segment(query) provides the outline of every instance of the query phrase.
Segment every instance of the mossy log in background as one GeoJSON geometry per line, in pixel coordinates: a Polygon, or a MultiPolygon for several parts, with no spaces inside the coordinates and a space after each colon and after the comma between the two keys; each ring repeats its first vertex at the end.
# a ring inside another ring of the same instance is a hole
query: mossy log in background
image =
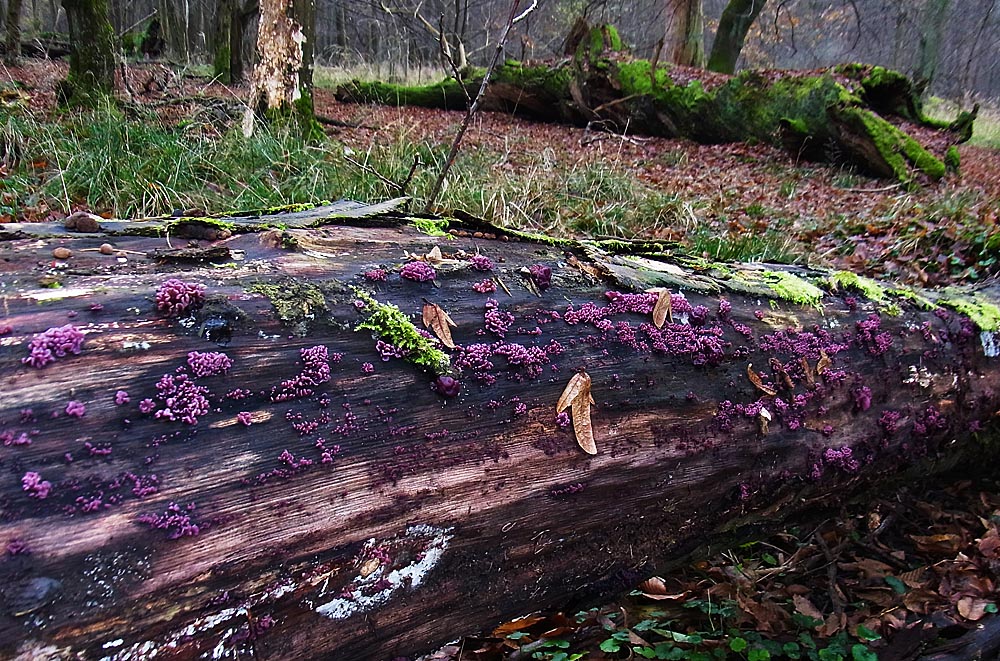
{"type": "Polygon", "coordinates": [[[995,293],[910,293],[855,276],[783,267],[713,264],[676,253],[669,244],[619,241],[565,242],[508,232],[477,223],[409,218],[395,202],[372,207],[347,203],[206,218],[160,218],[135,223],[79,218],[72,228],[48,224],[0,225],[0,540],[7,552],[0,564],[0,654],[83,659],[197,658],[380,659],[417,653],[533,609],[578,607],[621,593],[706,540],[745,538],[810,505],[836,507],[847,494],[960,458],[1000,405],[995,293]],[[572,423],[555,415],[558,396],[578,369],[591,376],[596,456],[577,447],[572,423]],[[417,332],[421,310],[428,302],[440,305],[456,322],[451,350],[417,332]],[[660,329],[652,321],[653,286],[671,289],[671,314],[660,329]],[[419,281],[428,268],[409,266],[404,252],[435,257],[435,280],[419,281]]]}
{"type": "MultiPolygon", "coordinates": [[[[937,179],[945,175],[947,146],[970,138],[973,113],[965,113],[952,125],[931,121],[922,114],[920,100],[910,80],[899,73],[876,66],[848,64],[823,71],[745,71],[734,77],[683,67],[659,66],[623,54],[612,27],[593,30],[577,47],[575,56],[556,63],[530,65],[509,61],[496,70],[482,107],[487,110],[510,112],[534,119],[584,125],[600,121],[618,131],[657,136],[688,138],[703,143],[758,141],[784,146],[800,158],[852,164],[869,173],[911,184],[923,177],[937,179]],[[946,132],[945,139],[922,145],[917,129],[946,132]]],[[[422,106],[458,110],[466,109],[467,98],[458,81],[448,78],[434,85],[416,86],[354,82],[340,86],[336,96],[343,101],[422,106]]],[[[464,82],[472,95],[481,85],[483,70],[470,70],[464,82]]]]}

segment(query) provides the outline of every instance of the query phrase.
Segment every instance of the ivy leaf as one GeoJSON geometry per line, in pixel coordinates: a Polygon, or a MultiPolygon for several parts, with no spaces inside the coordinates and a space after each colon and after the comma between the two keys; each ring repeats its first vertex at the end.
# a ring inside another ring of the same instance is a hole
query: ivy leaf
{"type": "Polygon", "coordinates": [[[669,290],[665,289],[658,289],[658,298],[652,312],[653,321],[656,328],[662,328],[667,319],[672,320],[671,297],[669,290]]]}
{"type": "Polygon", "coordinates": [[[456,346],[451,336],[450,327],[456,327],[456,325],[450,317],[439,305],[431,303],[424,303],[422,310],[422,319],[424,326],[433,332],[436,337],[448,348],[454,349],[456,346]]]}
{"type": "Polygon", "coordinates": [[[752,384],[767,395],[769,396],[773,396],[777,395],[777,391],[768,386],[764,385],[760,377],[752,368],[752,364],[748,364],[747,371],[748,377],[752,384]]]}

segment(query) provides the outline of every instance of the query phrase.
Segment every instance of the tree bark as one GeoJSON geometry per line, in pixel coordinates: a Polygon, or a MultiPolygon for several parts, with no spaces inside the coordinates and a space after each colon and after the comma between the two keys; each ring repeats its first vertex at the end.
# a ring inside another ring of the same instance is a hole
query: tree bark
{"type": "Polygon", "coordinates": [[[233,26],[233,21],[235,10],[235,0],[218,0],[213,26],[213,76],[222,82],[228,84],[232,83],[232,53],[235,40],[233,26]]]}
{"type": "Polygon", "coordinates": [[[109,19],[107,0],[63,0],[63,6],[66,11],[72,48],[69,73],[61,92],[63,98],[68,104],[90,106],[95,105],[112,93],[114,88],[116,37],[109,19]]]}
{"type": "MultiPolygon", "coordinates": [[[[613,241],[575,243],[506,232],[466,219],[450,240],[421,233],[391,207],[342,204],[238,216],[117,221],[83,217],[72,228],[42,223],[0,225],[0,372],[4,384],[0,404],[0,540],[8,549],[0,568],[0,655],[84,659],[234,657],[359,660],[410,656],[534,609],[575,609],[618,594],[703,542],[739,540],[809,506],[835,506],[850,494],[898,479],[913,479],[960,457],[1000,405],[996,293],[907,293],[851,276],[785,267],[711,264],[674,252],[669,244],[613,241]],[[590,416],[556,417],[559,394],[580,370],[592,378],[590,416]],[[437,304],[452,317],[454,350],[429,343],[414,326],[428,304],[437,304]],[[436,260],[435,282],[410,280],[428,267],[401,266],[406,251],[436,260]],[[657,293],[642,293],[651,286],[670,289],[671,310],[656,327],[657,293]],[[598,454],[585,454],[573,440],[590,419],[598,454]]],[[[447,229],[439,220],[423,218],[424,230],[447,229]]]]}
{"type": "Polygon", "coordinates": [[[261,9],[257,42],[257,59],[252,76],[250,97],[244,120],[244,133],[248,136],[252,134],[256,121],[293,121],[306,136],[310,137],[321,131],[315,119],[312,100],[312,75],[315,27],[315,0],[263,0],[260,5],[261,9]]]}
{"type": "Polygon", "coordinates": [[[6,20],[5,61],[10,62],[16,61],[21,56],[21,34],[20,19],[22,4],[22,0],[9,0],[7,5],[6,20]]]}
{"type": "Polygon", "coordinates": [[[707,68],[713,71],[730,74],[734,73],[747,33],[766,4],[766,0],[730,0],[723,11],[708,60],[707,68]]]}
{"type": "Polygon", "coordinates": [[[939,58],[941,42],[944,35],[945,24],[950,0],[929,0],[923,9],[919,42],[917,69],[914,78],[921,92],[928,90],[934,79],[939,58]]]}
{"type": "Polygon", "coordinates": [[[670,63],[684,66],[703,67],[705,63],[703,6],[701,0],[666,0],[666,26],[664,42],[664,50],[670,63]]]}

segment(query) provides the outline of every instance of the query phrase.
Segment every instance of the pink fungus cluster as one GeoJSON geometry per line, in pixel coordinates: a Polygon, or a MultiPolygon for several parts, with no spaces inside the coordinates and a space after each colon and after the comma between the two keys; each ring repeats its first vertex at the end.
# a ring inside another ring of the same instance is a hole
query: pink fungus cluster
{"type": "Polygon", "coordinates": [[[86,406],[81,402],[73,400],[67,403],[65,410],[66,415],[77,418],[81,418],[86,414],[86,406]]]}
{"type": "Polygon", "coordinates": [[[434,268],[425,262],[419,261],[412,261],[403,266],[400,271],[400,276],[405,279],[421,282],[426,282],[436,279],[436,272],[434,268]]]}
{"type": "Polygon", "coordinates": [[[179,316],[201,306],[205,298],[206,287],[202,284],[185,282],[179,279],[172,278],[162,282],[155,293],[156,309],[171,316],[179,316]]]}
{"type": "Polygon", "coordinates": [[[0,441],[5,446],[24,446],[31,445],[31,438],[26,432],[17,433],[11,430],[5,430],[0,433],[0,441]]]}
{"type": "Polygon", "coordinates": [[[245,426],[250,426],[252,423],[252,413],[247,411],[242,411],[237,414],[237,419],[239,423],[245,426]]]}
{"type": "Polygon", "coordinates": [[[367,270],[362,274],[365,279],[371,282],[383,282],[388,280],[388,274],[386,270],[379,268],[367,270]]]}
{"type": "Polygon", "coordinates": [[[129,403],[130,401],[129,392],[122,390],[118,390],[115,394],[114,402],[116,406],[121,406],[129,403]]]}
{"type": "Polygon", "coordinates": [[[858,337],[859,341],[867,347],[868,352],[872,355],[879,355],[883,354],[891,348],[893,341],[891,334],[887,332],[880,332],[881,328],[881,321],[877,314],[871,314],[864,320],[857,322],[858,337]]]}
{"type": "Polygon", "coordinates": [[[374,373],[375,369],[373,364],[369,362],[366,362],[361,365],[361,369],[362,373],[369,374],[374,373]]]}
{"type": "Polygon", "coordinates": [[[383,362],[387,362],[393,358],[404,358],[411,354],[410,352],[390,343],[388,343],[382,340],[376,340],[376,349],[380,355],[383,362]]]}
{"type": "Polygon", "coordinates": [[[470,267],[475,270],[485,272],[494,270],[494,263],[490,258],[481,254],[474,254],[469,259],[470,267]]]}
{"type": "MultiPolygon", "coordinates": [[[[199,417],[209,413],[210,405],[206,396],[210,393],[206,387],[195,384],[188,374],[181,373],[176,375],[170,374],[163,375],[156,384],[157,398],[163,406],[155,411],[155,417],[172,421],[181,421],[190,425],[196,425],[199,417]]],[[[140,410],[147,414],[158,407],[152,400],[147,399],[140,403],[140,410]]]]}
{"type": "Polygon", "coordinates": [[[473,344],[462,347],[453,355],[453,364],[458,368],[472,373],[475,379],[488,385],[496,383],[496,376],[494,372],[494,359],[498,357],[505,358],[511,370],[509,377],[515,380],[522,380],[522,373],[530,379],[536,379],[542,374],[544,367],[565,351],[564,347],[557,341],[553,340],[543,347],[501,342],[490,344],[473,344]]]}
{"type": "Polygon", "coordinates": [[[510,326],[515,320],[514,315],[509,312],[505,311],[499,309],[499,304],[497,300],[491,298],[485,303],[484,324],[486,329],[500,338],[504,338],[510,326]]]}
{"type": "Polygon", "coordinates": [[[860,467],[860,462],[854,457],[852,449],[847,445],[838,449],[828,448],[823,452],[823,460],[825,464],[835,467],[845,472],[853,473],[858,471],[860,467]]]}
{"type": "Polygon", "coordinates": [[[25,473],[22,479],[22,489],[27,493],[29,497],[39,499],[44,499],[48,497],[52,486],[50,482],[42,479],[39,473],[31,471],[25,473]]]}
{"type": "Polygon", "coordinates": [[[492,279],[488,278],[472,285],[473,290],[479,293],[494,293],[497,289],[497,285],[492,279]]]}
{"type": "Polygon", "coordinates": [[[138,522],[146,525],[155,530],[161,530],[167,533],[168,539],[177,539],[187,536],[197,536],[205,526],[197,524],[193,519],[193,514],[196,509],[196,503],[191,503],[185,506],[171,502],[163,513],[159,514],[149,513],[142,514],[137,518],[138,522]]]}
{"type": "Polygon", "coordinates": [[[279,387],[272,389],[271,400],[275,402],[285,401],[310,396],[315,392],[315,387],[330,380],[331,374],[329,365],[330,355],[326,346],[322,345],[300,349],[300,359],[302,363],[302,367],[297,375],[291,379],[282,381],[279,387]]]}
{"type": "Polygon", "coordinates": [[[852,396],[854,400],[855,406],[859,411],[866,411],[871,407],[872,399],[872,390],[867,386],[859,386],[852,389],[852,396]]]}
{"type": "Polygon", "coordinates": [[[570,423],[570,416],[565,412],[561,412],[556,415],[555,421],[558,427],[565,429],[569,427],[570,423]]]}
{"type": "Polygon", "coordinates": [[[193,351],[188,353],[187,358],[187,363],[193,373],[197,377],[206,377],[226,373],[232,366],[232,361],[226,354],[219,352],[201,352],[193,351]]]}
{"type": "Polygon", "coordinates": [[[84,337],[83,333],[70,323],[64,326],[50,328],[43,332],[34,336],[28,345],[29,355],[22,359],[22,363],[36,368],[40,368],[70,354],[77,355],[81,353],[84,337]]]}

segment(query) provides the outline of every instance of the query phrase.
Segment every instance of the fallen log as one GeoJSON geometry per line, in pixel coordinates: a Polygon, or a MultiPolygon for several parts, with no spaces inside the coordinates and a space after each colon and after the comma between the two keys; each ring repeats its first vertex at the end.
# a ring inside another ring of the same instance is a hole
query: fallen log
{"type": "MultiPolygon", "coordinates": [[[[932,120],[923,114],[920,97],[908,77],[880,66],[849,64],[813,71],[745,71],[733,76],[631,58],[624,51],[613,27],[596,28],[576,47],[575,56],[555,62],[532,64],[509,61],[496,69],[482,103],[482,109],[514,113],[528,118],[585,126],[595,123],[618,132],[689,139],[708,144],[746,141],[770,143],[787,149],[798,158],[854,166],[867,173],[913,185],[922,180],[941,178],[949,168],[958,170],[959,158],[955,144],[969,139],[978,107],[950,123],[932,120]]],[[[344,102],[413,105],[462,111],[481,86],[484,70],[470,69],[462,82],[450,78],[422,87],[355,81],[339,86],[335,97],[344,102]]]]}
{"type": "Polygon", "coordinates": [[[846,495],[959,458],[1000,405],[994,292],[910,292],[853,276],[793,267],[713,264],[657,242],[562,241],[494,228],[476,221],[410,217],[395,201],[373,206],[339,203],[238,215],[158,218],[127,222],[75,214],[67,224],[0,224],[0,545],[0,655],[73,659],[234,658],[248,652],[265,659],[377,659],[411,655],[534,609],[581,606],[620,593],[705,541],[739,539],[810,505],[837,505],[846,495]]]}

